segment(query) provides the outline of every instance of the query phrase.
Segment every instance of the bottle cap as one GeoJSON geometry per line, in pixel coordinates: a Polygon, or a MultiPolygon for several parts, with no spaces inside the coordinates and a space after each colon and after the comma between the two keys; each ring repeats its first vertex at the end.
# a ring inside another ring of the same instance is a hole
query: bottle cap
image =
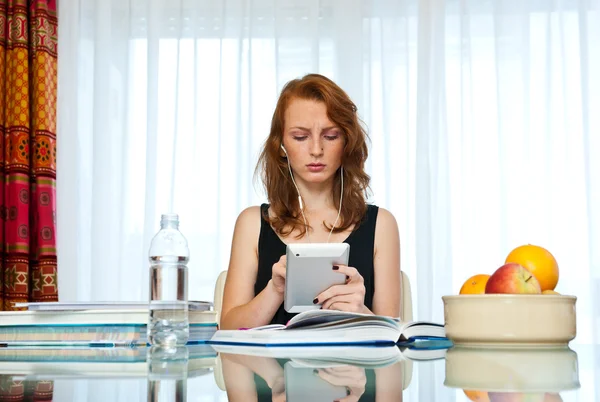
{"type": "Polygon", "coordinates": [[[165,227],[168,223],[170,227],[173,224],[178,227],[179,221],[179,219],[178,214],[172,213],[168,213],[166,214],[162,214],[161,217],[161,227],[165,227]]]}

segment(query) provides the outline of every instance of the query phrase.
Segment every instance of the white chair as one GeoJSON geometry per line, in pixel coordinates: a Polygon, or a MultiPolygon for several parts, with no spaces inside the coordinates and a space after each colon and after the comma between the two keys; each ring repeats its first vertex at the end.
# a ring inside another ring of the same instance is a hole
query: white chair
{"type": "MultiPolygon", "coordinates": [[[[412,297],[410,281],[407,275],[401,271],[401,287],[402,291],[401,312],[401,319],[404,321],[413,321],[412,303],[412,297]]],[[[214,300],[214,308],[217,314],[217,323],[220,324],[220,317],[222,306],[222,302],[225,284],[227,276],[227,271],[224,271],[219,274],[215,285],[214,300]]],[[[412,361],[407,360],[402,361],[403,367],[403,390],[408,387],[412,378],[412,361]]],[[[220,356],[218,356],[216,366],[214,372],[215,381],[221,390],[225,391],[226,388],[221,366],[220,356]]]]}

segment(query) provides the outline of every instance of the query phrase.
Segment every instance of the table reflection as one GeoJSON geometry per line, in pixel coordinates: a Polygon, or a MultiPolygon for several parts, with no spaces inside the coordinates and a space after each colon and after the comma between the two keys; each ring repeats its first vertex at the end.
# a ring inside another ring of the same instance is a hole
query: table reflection
{"type": "Polygon", "coordinates": [[[188,380],[203,377],[213,378],[213,373],[217,360],[217,352],[208,345],[195,345],[186,347],[168,349],[137,347],[0,347],[0,401],[87,401],[106,400],[118,396],[126,400],[171,401],[187,401],[188,380]]]}
{"type": "Polygon", "coordinates": [[[501,401],[572,402],[597,399],[598,356],[594,345],[581,346],[574,350],[568,347],[520,349],[453,346],[446,349],[421,349],[397,347],[242,348],[238,347],[220,348],[207,345],[198,345],[171,350],[144,348],[80,348],[64,349],[42,348],[0,348],[0,401],[80,401],[97,402],[115,400],[165,402],[196,401],[327,401],[394,401],[413,402],[428,400],[460,402],[479,401],[501,401]]]}
{"type": "Polygon", "coordinates": [[[474,348],[456,346],[447,351],[445,362],[446,375],[444,386],[462,389],[467,397],[472,401],[509,402],[523,401],[534,402],[553,402],[562,401],[561,392],[580,389],[578,361],[577,353],[567,347],[537,348],[533,349],[500,347],[474,348]]]}
{"type": "Polygon", "coordinates": [[[148,402],[183,402],[187,401],[187,382],[189,358],[188,347],[172,347],[174,348],[152,346],[149,350],[147,355],[148,373],[147,380],[148,398],[148,402]]]}
{"type": "Polygon", "coordinates": [[[219,357],[227,396],[230,401],[309,401],[313,402],[328,401],[401,401],[407,362],[401,359],[381,365],[363,364],[359,362],[347,363],[320,358],[301,357],[285,358],[229,353],[221,353],[219,357]]]}

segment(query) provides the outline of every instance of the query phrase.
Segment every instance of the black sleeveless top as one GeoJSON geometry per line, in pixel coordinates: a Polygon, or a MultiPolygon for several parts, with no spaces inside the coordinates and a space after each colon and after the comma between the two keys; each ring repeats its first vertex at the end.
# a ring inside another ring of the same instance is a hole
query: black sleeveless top
{"type": "MultiPolygon", "coordinates": [[[[364,218],[344,241],[350,245],[349,266],[356,268],[364,280],[365,296],[364,305],[372,311],[374,289],[374,267],[373,263],[376,220],[379,208],[374,205],[367,205],[367,211],[364,218]]],[[[258,245],[258,271],[254,288],[255,296],[261,292],[267,285],[272,276],[272,267],[286,252],[286,244],[281,240],[268,222],[263,217],[269,208],[269,204],[261,204],[261,226],[258,245]]],[[[271,324],[285,324],[297,313],[287,313],[282,303],[272,319],[271,324]]]]}

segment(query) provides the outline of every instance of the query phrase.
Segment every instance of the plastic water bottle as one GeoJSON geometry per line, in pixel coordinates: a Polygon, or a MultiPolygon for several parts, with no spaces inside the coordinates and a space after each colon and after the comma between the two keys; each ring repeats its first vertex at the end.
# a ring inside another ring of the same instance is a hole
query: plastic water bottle
{"type": "Polygon", "coordinates": [[[148,340],[150,344],[165,347],[173,347],[185,345],[189,338],[188,299],[188,273],[187,264],[189,260],[189,252],[187,241],[179,229],[179,218],[177,214],[162,214],[161,219],[161,229],[152,240],[149,252],[150,268],[150,294],[148,332],[148,340]]]}

